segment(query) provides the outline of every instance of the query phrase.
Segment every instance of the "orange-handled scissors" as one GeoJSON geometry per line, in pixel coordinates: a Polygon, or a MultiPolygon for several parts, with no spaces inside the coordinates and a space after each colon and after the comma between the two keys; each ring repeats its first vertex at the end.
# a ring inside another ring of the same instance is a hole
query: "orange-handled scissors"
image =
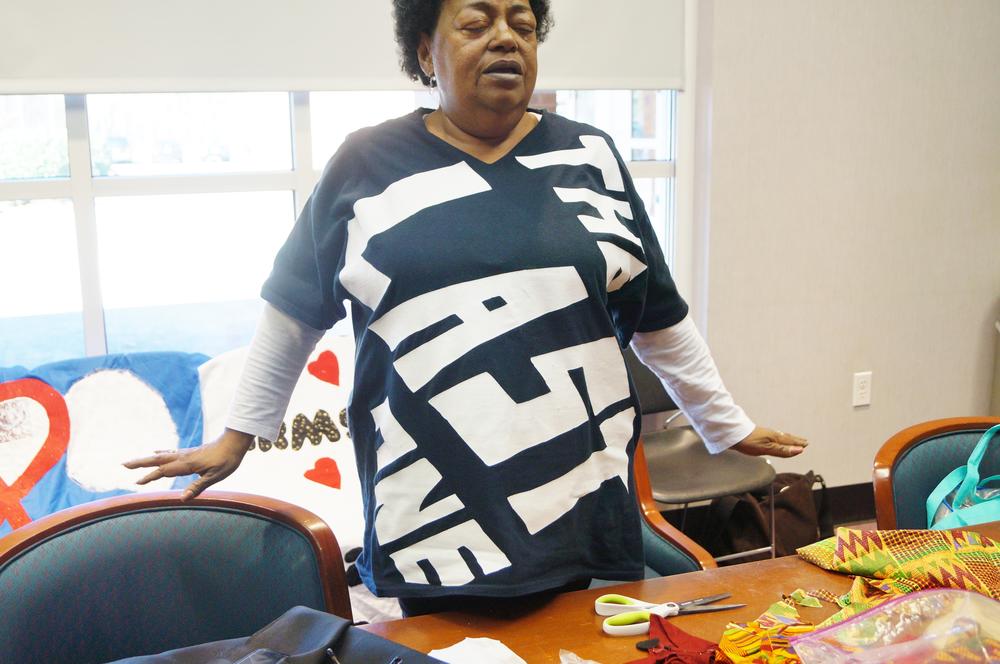
{"type": "Polygon", "coordinates": [[[658,604],[653,604],[625,596],[612,594],[599,596],[595,602],[595,610],[599,615],[608,616],[603,622],[603,632],[613,636],[630,636],[646,634],[649,629],[650,616],[654,614],[663,617],[685,614],[716,611],[742,607],[746,604],[712,604],[718,601],[730,597],[729,592],[680,602],[669,602],[658,604]]]}

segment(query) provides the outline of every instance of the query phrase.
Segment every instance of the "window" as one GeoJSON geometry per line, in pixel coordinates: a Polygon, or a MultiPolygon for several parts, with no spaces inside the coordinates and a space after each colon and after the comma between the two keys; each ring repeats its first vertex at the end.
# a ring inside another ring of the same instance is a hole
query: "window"
{"type": "MultiPolygon", "coordinates": [[[[36,364],[90,353],[174,350],[215,354],[249,343],[261,305],[258,293],[275,254],[330,157],[350,132],[437,102],[434,92],[188,93],[0,96],[0,247],[5,248],[0,275],[8,286],[0,305],[0,366],[36,364]]],[[[626,160],[669,262],[672,257],[675,93],[664,91],[559,91],[538,91],[531,104],[594,125],[609,133],[626,160]]]]}
{"type": "Polygon", "coordinates": [[[290,118],[288,93],[204,93],[194,94],[160,93],[156,94],[115,94],[87,95],[87,105],[90,133],[92,173],[96,176],[127,176],[222,173],[292,170],[292,151],[289,136],[290,118]]]}
{"type": "Polygon", "coordinates": [[[4,258],[0,262],[0,283],[4,284],[0,322],[0,366],[17,365],[32,366],[50,361],[83,355],[84,348],[81,313],[82,309],[76,239],[72,205],[66,199],[26,201],[0,201],[0,247],[4,248],[4,258]]]}
{"type": "Polygon", "coordinates": [[[63,101],[60,95],[9,95],[0,97],[0,180],[38,178],[63,178],[69,176],[66,121],[63,101]]]}
{"type": "Polygon", "coordinates": [[[393,91],[377,91],[373,92],[315,92],[310,94],[311,126],[312,134],[313,168],[319,172],[350,133],[367,126],[372,126],[407,113],[419,107],[437,107],[436,95],[427,92],[393,91]]]}
{"type": "Polygon", "coordinates": [[[211,194],[105,197],[96,199],[100,270],[108,352],[173,350],[217,354],[249,343],[261,308],[258,292],[268,274],[273,258],[295,221],[291,191],[211,194]]]}

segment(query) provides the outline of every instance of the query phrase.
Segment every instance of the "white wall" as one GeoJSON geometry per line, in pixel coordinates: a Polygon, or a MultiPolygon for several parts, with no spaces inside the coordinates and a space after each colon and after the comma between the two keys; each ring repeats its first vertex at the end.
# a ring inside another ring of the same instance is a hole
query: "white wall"
{"type": "Polygon", "coordinates": [[[1000,315],[1000,3],[993,0],[757,0],[750,2],[719,0],[711,13],[711,160],[707,321],[709,342],[729,388],[757,422],[808,436],[812,447],[798,460],[777,463],[778,470],[816,469],[833,485],[868,482],[875,450],[895,431],[924,419],[987,413],[997,332],[992,324],[1000,315]],[[872,406],[854,410],[850,400],[852,373],[873,370],[872,406]]]}

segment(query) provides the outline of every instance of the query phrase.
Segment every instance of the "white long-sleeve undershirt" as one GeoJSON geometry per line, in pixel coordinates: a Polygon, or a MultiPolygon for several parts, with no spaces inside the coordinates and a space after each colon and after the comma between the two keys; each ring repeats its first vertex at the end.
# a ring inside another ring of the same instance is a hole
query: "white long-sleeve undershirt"
{"type": "Polygon", "coordinates": [[[310,355],[325,331],[313,328],[285,314],[270,304],[266,304],[246,358],[246,363],[226,421],[227,428],[251,434],[272,441],[276,440],[294,388],[310,355]]]}
{"type": "Polygon", "coordinates": [[[755,425],[736,403],[725,387],[707,345],[690,316],[686,316],[680,323],[657,331],[634,334],[631,343],[637,357],[658,376],[667,392],[688,418],[710,452],[718,453],[738,443],[753,431],[755,425]]]}
{"type": "MultiPolygon", "coordinates": [[[[632,344],[637,357],[659,377],[673,400],[685,413],[711,452],[717,453],[739,442],[753,430],[754,424],[734,401],[724,386],[707,346],[690,317],[677,324],[658,331],[634,334],[632,344]]],[[[248,353],[245,366],[227,418],[226,427],[270,440],[275,440],[296,383],[310,355],[325,331],[313,328],[282,312],[270,304],[266,304],[248,353]]]]}

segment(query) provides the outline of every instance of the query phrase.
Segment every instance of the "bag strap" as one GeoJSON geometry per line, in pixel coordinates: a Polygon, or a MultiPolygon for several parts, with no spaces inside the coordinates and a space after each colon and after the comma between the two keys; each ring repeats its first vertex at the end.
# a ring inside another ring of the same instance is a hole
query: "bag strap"
{"type": "Polygon", "coordinates": [[[949,473],[937,486],[928,497],[925,504],[927,516],[927,527],[931,529],[934,525],[934,517],[939,507],[950,493],[958,487],[952,504],[960,505],[974,495],[979,481],[979,465],[984,457],[990,441],[1000,429],[1000,424],[987,430],[978,441],[966,465],[958,467],[949,473]]]}
{"type": "Polygon", "coordinates": [[[979,495],[979,491],[984,490],[989,483],[993,482],[1000,481],[1000,475],[995,475],[981,479],[978,483],[975,489],[968,498],[967,502],[972,505],[976,505],[988,501],[979,495]]]}
{"type": "Polygon", "coordinates": [[[953,502],[960,505],[969,499],[975,492],[980,480],[979,466],[988,448],[990,441],[1000,429],[1000,424],[987,430],[981,437],[969,458],[966,467],[967,471],[953,502]]]}
{"type": "Polygon", "coordinates": [[[984,486],[991,482],[1000,481],[1000,474],[994,475],[980,480],[978,487],[977,485],[977,490],[984,488],[984,486]]]}
{"type": "Polygon", "coordinates": [[[927,517],[927,528],[934,528],[934,518],[938,509],[945,499],[965,478],[967,471],[967,466],[962,466],[953,470],[943,479],[939,483],[926,500],[925,506],[927,517]]]}

